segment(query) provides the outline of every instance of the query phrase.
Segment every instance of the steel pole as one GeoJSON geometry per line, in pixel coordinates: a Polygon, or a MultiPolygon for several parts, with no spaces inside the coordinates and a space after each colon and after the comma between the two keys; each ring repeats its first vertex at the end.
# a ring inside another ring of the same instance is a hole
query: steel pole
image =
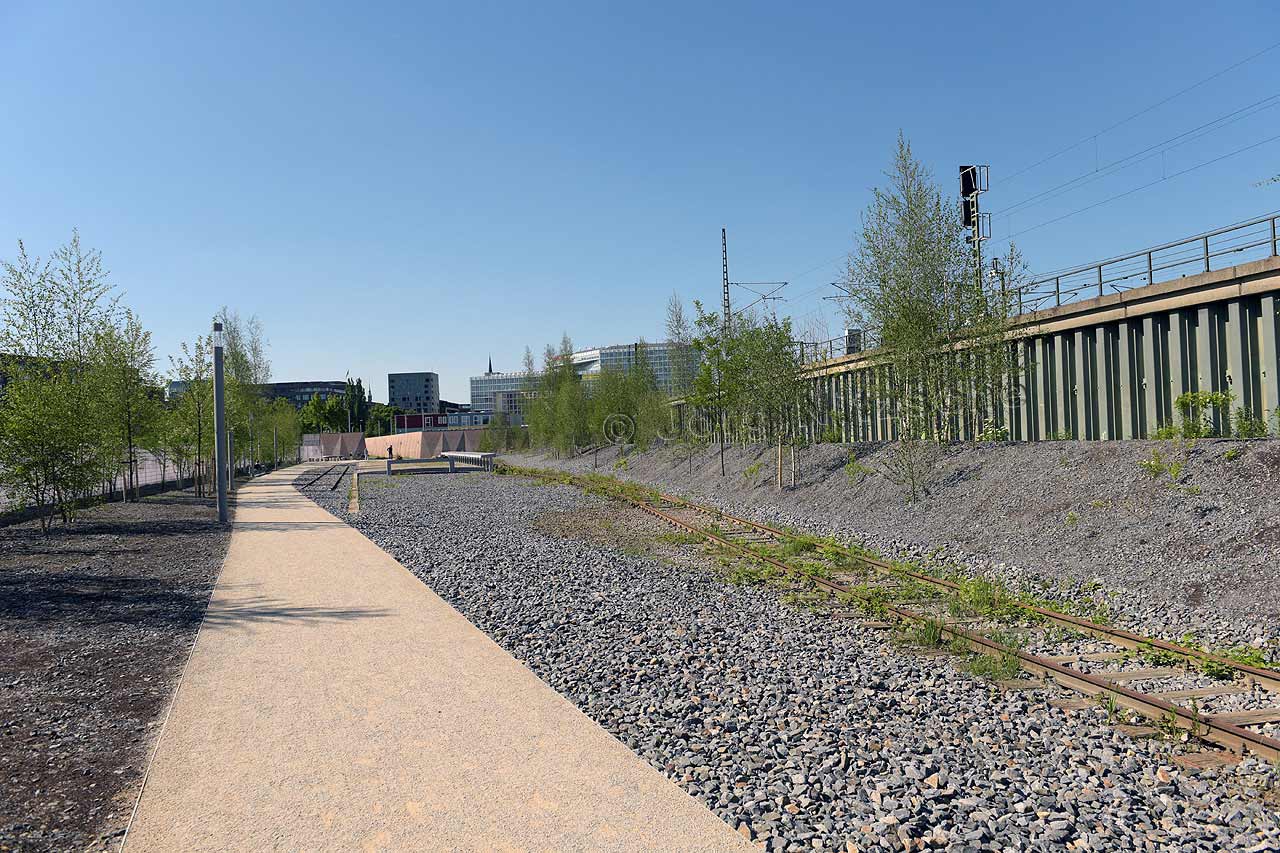
{"type": "Polygon", "coordinates": [[[220,522],[225,523],[228,519],[227,461],[226,456],[229,449],[229,442],[225,439],[226,431],[224,400],[224,364],[222,323],[214,322],[213,327],[214,402],[215,452],[215,460],[218,515],[220,522]]]}

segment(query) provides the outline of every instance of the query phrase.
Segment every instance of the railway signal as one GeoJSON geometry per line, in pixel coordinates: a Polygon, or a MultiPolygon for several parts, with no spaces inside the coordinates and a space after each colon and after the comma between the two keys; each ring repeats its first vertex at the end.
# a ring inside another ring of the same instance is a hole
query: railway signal
{"type": "Polygon", "coordinates": [[[989,165],[964,165],[959,167],[960,187],[961,222],[964,227],[971,230],[965,241],[974,246],[977,280],[977,286],[981,289],[982,264],[981,259],[981,242],[990,238],[990,214],[984,214],[980,212],[979,195],[989,189],[989,165]]]}

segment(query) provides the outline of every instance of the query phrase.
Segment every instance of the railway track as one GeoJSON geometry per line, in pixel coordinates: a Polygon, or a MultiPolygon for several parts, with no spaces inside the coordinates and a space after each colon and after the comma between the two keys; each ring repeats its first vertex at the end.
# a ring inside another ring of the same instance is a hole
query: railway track
{"type": "MultiPolygon", "coordinates": [[[[819,602],[834,616],[869,616],[909,628],[932,645],[975,653],[999,662],[1002,667],[1054,682],[1086,697],[1077,708],[1096,702],[1114,715],[1120,707],[1154,722],[1156,727],[1129,727],[1130,734],[1184,733],[1240,755],[1246,752],[1280,763],[1280,740],[1254,729],[1280,721],[1280,672],[1193,647],[1148,637],[1034,602],[1000,595],[999,588],[936,577],[838,543],[786,531],[676,497],[598,477],[584,478],[556,472],[506,467],[505,472],[560,480],[625,501],[675,527],[699,537],[744,560],[826,594],[819,602]],[[1262,707],[1210,712],[1201,705],[1243,699],[1262,707]],[[1026,650],[1053,647],[1051,653],[1026,650]],[[971,601],[976,590],[981,606],[971,601]]],[[[1224,757],[1205,753],[1204,763],[1221,763],[1224,757]]]]}
{"type": "Polygon", "coordinates": [[[310,488],[326,476],[333,472],[334,469],[338,467],[338,464],[334,464],[299,488],[300,491],[310,488]]]}

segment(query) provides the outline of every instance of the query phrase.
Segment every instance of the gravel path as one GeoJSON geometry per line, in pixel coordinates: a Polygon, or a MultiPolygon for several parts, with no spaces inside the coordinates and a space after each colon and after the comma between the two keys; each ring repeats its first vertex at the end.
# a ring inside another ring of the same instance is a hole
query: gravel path
{"type": "MultiPolygon", "coordinates": [[[[901,560],[930,557],[1068,602],[1105,588],[1115,622],[1176,641],[1189,632],[1209,648],[1253,644],[1280,662],[1280,441],[1202,440],[1193,444],[1147,441],[969,445],[948,448],[926,498],[908,505],[903,490],[878,473],[892,451],[890,447],[819,445],[799,451],[797,487],[780,493],[772,481],[776,448],[730,447],[726,452],[727,476],[721,477],[717,447],[689,459],[681,448],[631,454],[620,469],[615,448],[599,453],[599,471],[711,503],[728,512],[860,543],[901,560]],[[846,468],[851,451],[870,472],[852,480],[846,468]],[[1144,466],[1157,453],[1165,470],[1154,479],[1144,466]]],[[[515,463],[585,472],[597,462],[591,455],[565,461],[537,455],[511,456],[515,463]]]]}
{"type": "Polygon", "coordinates": [[[153,739],[198,626],[229,541],[229,528],[218,523],[212,502],[181,493],[166,493],[135,504],[111,504],[84,511],[69,528],[56,527],[46,537],[34,521],[0,529],[0,780],[0,850],[115,850],[134,802],[153,739]]]}
{"type": "MultiPolygon", "coordinates": [[[[1256,761],[1193,776],[1172,767],[1169,742],[1130,740],[1107,726],[1101,709],[1068,713],[1046,706],[1043,693],[1002,690],[959,673],[946,659],[904,653],[853,620],[834,620],[782,605],[774,590],[728,585],[709,570],[550,533],[546,520],[586,507],[596,516],[609,504],[566,486],[534,486],[509,478],[462,475],[398,477],[389,484],[362,477],[361,513],[349,520],[558,691],[736,828],[774,850],[899,850],[929,846],[950,850],[1081,850],[1269,850],[1280,845],[1273,795],[1258,792],[1276,777],[1256,761]]],[[[620,507],[616,526],[633,531],[618,543],[654,536],[651,520],[620,507]]],[[[307,491],[344,518],[346,508],[319,489],[307,491]]]]}

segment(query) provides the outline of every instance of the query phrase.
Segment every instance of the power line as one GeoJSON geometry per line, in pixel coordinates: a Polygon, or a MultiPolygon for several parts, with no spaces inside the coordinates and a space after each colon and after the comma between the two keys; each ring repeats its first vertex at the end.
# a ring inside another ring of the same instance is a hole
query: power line
{"type": "Polygon", "coordinates": [[[1024,174],[1096,138],[1160,107],[1181,96],[1279,47],[1279,41],[1227,67],[1196,82],[1191,85],[1100,130],[1086,136],[1080,140],[1052,154],[1013,173],[1003,179],[1007,183],[1024,174]]]}
{"type": "Polygon", "coordinates": [[[1269,143],[1280,139],[1280,134],[1276,135],[1196,165],[1168,175],[1156,180],[1113,196],[1095,203],[1011,234],[1010,239],[1071,217],[1133,194],[1161,183],[1197,170],[1269,143]]]}
{"type": "MultiPolygon", "coordinates": [[[[1092,270],[1099,264],[1092,263],[1086,266],[1076,265],[1063,267],[1044,272],[1036,273],[1030,276],[1032,280],[1041,281],[1061,275],[1092,270]]],[[[1215,229],[1215,233],[1229,232],[1251,223],[1271,218],[1280,215],[1280,209],[1259,216],[1241,220],[1215,229]]],[[[1126,262],[1136,266],[1140,271],[1145,272],[1145,259],[1138,256],[1149,250],[1145,250],[1115,259],[1103,260],[1102,264],[1110,267],[1117,263],[1126,262]]],[[[1201,250],[1193,246],[1181,248],[1183,244],[1197,239],[1199,235],[1194,235],[1184,240],[1176,242],[1167,247],[1179,251],[1187,252],[1186,257],[1195,257],[1201,255],[1201,250]]],[[[1229,245],[1230,239],[1251,239],[1246,233],[1239,238],[1227,238],[1226,242],[1218,245],[1229,245]]],[[[1180,259],[1178,255],[1164,258],[1166,261],[1180,259]]]]}
{"type": "Polygon", "coordinates": [[[1280,92],[1231,112],[1114,161],[1091,172],[1085,173],[1056,186],[1031,195],[996,212],[995,216],[1007,215],[1021,209],[1057,196],[1063,191],[1092,182],[1148,160],[1238,121],[1280,104],[1280,92]]]}
{"type": "Polygon", "coordinates": [[[792,281],[806,276],[815,272],[832,263],[848,258],[848,253],[846,252],[818,264],[797,275],[792,277],[792,281]]]}

